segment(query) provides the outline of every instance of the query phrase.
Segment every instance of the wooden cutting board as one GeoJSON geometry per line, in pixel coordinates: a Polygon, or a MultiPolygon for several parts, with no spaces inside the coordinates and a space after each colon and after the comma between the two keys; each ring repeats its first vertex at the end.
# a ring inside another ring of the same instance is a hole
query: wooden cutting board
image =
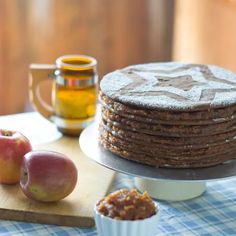
{"type": "Polygon", "coordinates": [[[81,152],[79,145],[78,138],[69,138],[63,137],[53,142],[35,147],[34,149],[54,150],[65,154],[75,162],[78,170],[78,182],[74,191],[64,199],[55,203],[42,203],[31,200],[25,197],[18,186],[0,185],[0,219],[21,221],[69,226],[88,227],[94,226],[93,209],[95,203],[106,194],[112,182],[114,176],[114,172],[103,167],[92,161],[81,152]]]}

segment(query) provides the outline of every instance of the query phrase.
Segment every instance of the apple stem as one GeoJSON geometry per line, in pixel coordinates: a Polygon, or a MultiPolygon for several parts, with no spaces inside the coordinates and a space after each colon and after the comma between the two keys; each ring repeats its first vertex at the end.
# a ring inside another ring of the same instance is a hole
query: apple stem
{"type": "Polygon", "coordinates": [[[21,173],[21,181],[23,184],[27,184],[26,183],[28,180],[28,173],[24,168],[21,173]]]}
{"type": "Polygon", "coordinates": [[[1,132],[3,136],[12,136],[12,132],[8,130],[2,130],[2,132],[1,132]]]}

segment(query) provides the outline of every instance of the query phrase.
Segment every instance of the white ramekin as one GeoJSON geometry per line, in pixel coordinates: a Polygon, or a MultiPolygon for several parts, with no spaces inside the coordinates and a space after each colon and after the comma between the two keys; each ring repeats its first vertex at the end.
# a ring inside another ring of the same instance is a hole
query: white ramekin
{"type": "Polygon", "coordinates": [[[95,205],[94,210],[95,221],[97,229],[97,232],[99,236],[154,236],[157,229],[158,220],[160,213],[160,211],[159,206],[157,209],[157,204],[155,203],[156,210],[156,214],[148,218],[140,220],[118,220],[107,217],[101,214],[100,214],[97,210],[95,205]]]}

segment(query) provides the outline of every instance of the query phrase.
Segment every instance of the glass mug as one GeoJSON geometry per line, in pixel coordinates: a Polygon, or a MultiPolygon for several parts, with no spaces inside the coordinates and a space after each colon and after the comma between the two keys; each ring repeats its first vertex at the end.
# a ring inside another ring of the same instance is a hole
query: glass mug
{"type": "Polygon", "coordinates": [[[67,135],[73,135],[78,136],[84,128],[88,126],[93,121],[96,112],[97,92],[97,62],[95,58],[84,55],[66,55],[58,58],[56,61],[55,65],[35,64],[30,64],[30,98],[36,110],[46,118],[55,123],[59,131],[67,135]],[[41,95],[40,84],[50,79],[53,82],[50,91],[50,101],[43,99],[41,95]]]}

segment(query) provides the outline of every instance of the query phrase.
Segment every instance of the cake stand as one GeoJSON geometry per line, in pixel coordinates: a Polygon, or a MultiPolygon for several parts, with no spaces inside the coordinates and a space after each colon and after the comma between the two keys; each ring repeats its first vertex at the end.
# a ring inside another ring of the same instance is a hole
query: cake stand
{"type": "Polygon", "coordinates": [[[236,159],[226,162],[223,164],[212,167],[186,169],[164,168],[157,168],[127,160],[116,155],[106,150],[99,144],[98,137],[98,122],[95,122],[89,126],[81,133],[79,141],[81,149],[87,156],[96,162],[106,167],[119,172],[134,176],[135,186],[141,191],[148,191],[153,198],[170,201],[181,201],[193,198],[201,195],[206,189],[206,182],[232,177],[236,175],[236,159]]]}

